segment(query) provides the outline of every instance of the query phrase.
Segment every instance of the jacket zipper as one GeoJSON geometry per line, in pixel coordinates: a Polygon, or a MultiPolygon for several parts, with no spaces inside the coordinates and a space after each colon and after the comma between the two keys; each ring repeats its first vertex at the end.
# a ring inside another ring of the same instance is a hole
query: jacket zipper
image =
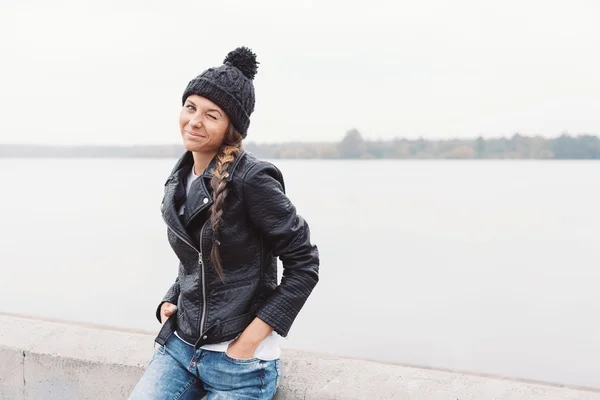
{"type": "Polygon", "coordinates": [[[202,252],[202,241],[204,229],[209,220],[204,223],[201,229],[200,234],[200,242],[199,240],[200,247],[200,251],[196,250],[196,248],[187,240],[183,237],[178,234],[169,224],[167,220],[164,217],[165,222],[171,231],[181,240],[189,246],[198,253],[198,263],[201,268],[202,284],[203,305],[202,310],[201,320],[200,327],[200,335],[204,334],[203,333],[206,311],[206,300],[205,279],[205,275],[203,259],[202,252]]]}
{"type": "Polygon", "coordinates": [[[199,263],[201,268],[202,278],[202,284],[203,304],[203,308],[200,325],[200,335],[203,335],[204,331],[204,326],[206,311],[206,297],[205,278],[204,263],[202,257],[203,252],[202,243],[204,229],[209,220],[207,220],[203,225],[200,232],[200,240],[199,245],[200,243],[199,263]]]}

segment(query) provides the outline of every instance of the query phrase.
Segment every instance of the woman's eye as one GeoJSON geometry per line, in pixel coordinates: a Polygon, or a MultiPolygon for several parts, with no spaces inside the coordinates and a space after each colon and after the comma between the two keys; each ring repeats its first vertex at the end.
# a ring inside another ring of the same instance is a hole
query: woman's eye
{"type": "Polygon", "coordinates": [[[215,117],[217,116],[211,115],[213,114],[208,114],[208,117],[214,120],[218,119],[215,117]]]}
{"type": "Polygon", "coordinates": [[[187,108],[192,111],[195,111],[195,107],[191,105],[187,104],[189,105],[186,105],[186,109],[187,108]]]}

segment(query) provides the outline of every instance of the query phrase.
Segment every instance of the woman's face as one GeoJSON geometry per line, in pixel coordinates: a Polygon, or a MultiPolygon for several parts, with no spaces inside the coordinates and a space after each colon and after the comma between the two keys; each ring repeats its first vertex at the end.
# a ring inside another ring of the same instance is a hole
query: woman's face
{"type": "Polygon", "coordinates": [[[229,125],[229,118],[221,108],[211,101],[203,97],[193,94],[188,97],[180,112],[179,121],[184,147],[188,150],[194,152],[217,152],[221,146],[229,125]]]}

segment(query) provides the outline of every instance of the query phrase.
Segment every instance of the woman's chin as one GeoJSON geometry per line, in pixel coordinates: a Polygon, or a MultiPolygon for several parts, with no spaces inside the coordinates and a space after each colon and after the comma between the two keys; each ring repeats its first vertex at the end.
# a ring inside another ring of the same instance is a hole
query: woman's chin
{"type": "Polygon", "coordinates": [[[188,139],[184,137],[183,140],[183,144],[186,150],[194,152],[200,152],[204,150],[206,146],[202,143],[198,143],[197,141],[188,139]]]}

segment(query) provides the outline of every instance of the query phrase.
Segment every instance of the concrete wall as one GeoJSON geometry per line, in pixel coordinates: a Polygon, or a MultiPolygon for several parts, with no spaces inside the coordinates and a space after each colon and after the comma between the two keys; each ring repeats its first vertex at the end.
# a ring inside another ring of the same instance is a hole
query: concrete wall
{"type": "MultiPolygon", "coordinates": [[[[0,314],[0,400],[41,399],[45,400],[94,399],[126,399],[142,373],[153,352],[153,335],[39,320],[0,314]]],[[[442,371],[390,365],[318,355],[284,349],[282,359],[283,376],[276,400],[297,399],[387,399],[460,400],[481,399],[512,400],[563,399],[600,400],[600,391],[583,390],[442,371]]]]}

